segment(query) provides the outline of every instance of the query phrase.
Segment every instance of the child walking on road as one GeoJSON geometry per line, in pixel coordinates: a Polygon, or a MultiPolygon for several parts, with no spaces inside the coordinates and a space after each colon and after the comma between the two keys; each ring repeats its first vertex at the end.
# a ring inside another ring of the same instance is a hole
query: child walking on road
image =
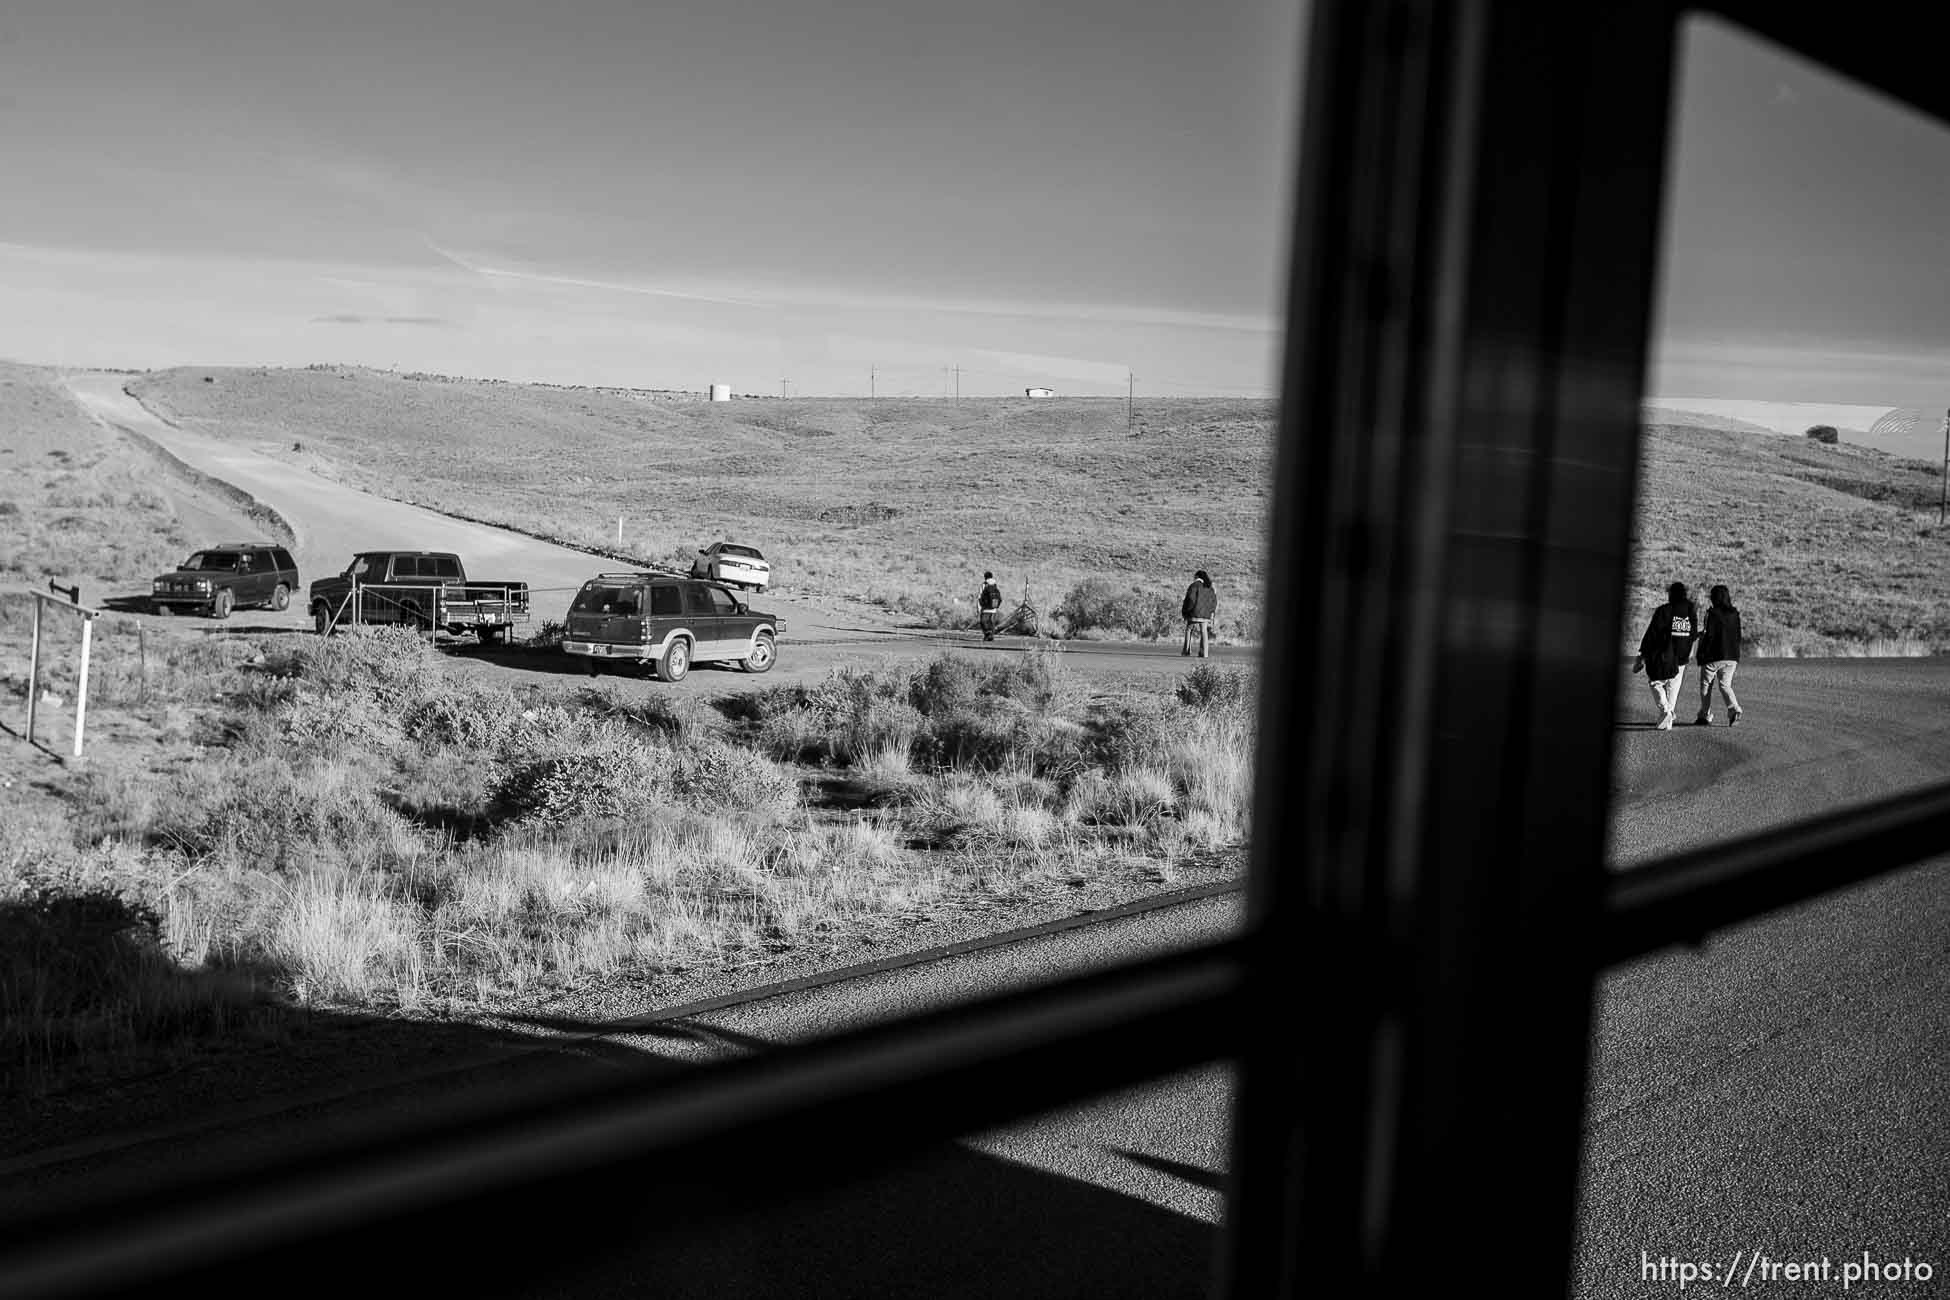
{"type": "Polygon", "coordinates": [[[1654,610],[1632,668],[1634,674],[1644,671],[1662,713],[1656,729],[1669,731],[1673,725],[1685,667],[1701,629],[1696,605],[1690,600],[1684,582],[1673,582],[1668,589],[1668,601],[1654,610]]]}
{"type": "Polygon", "coordinates": [[[1701,671],[1699,710],[1694,725],[1710,725],[1712,721],[1712,696],[1716,685],[1724,697],[1730,726],[1740,722],[1741,710],[1733,688],[1733,680],[1740,656],[1740,614],[1731,601],[1729,588],[1722,583],[1711,588],[1703,633],[1699,641],[1697,658],[1701,671]]]}

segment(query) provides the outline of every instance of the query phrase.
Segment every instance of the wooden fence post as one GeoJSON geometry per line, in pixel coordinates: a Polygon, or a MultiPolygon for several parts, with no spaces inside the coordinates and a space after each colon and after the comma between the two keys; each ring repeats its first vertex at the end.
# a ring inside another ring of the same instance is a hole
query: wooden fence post
{"type": "Polygon", "coordinates": [[[34,600],[32,639],[28,688],[28,707],[26,727],[26,739],[30,745],[35,744],[35,731],[40,690],[39,667],[42,631],[41,599],[37,593],[34,600]]]}

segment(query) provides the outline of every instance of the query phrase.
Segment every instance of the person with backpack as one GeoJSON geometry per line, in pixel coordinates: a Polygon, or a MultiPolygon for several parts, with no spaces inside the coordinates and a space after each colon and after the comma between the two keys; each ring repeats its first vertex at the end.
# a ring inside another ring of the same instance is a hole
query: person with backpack
{"type": "Polygon", "coordinates": [[[1739,610],[1732,604],[1729,588],[1722,583],[1711,587],[1704,626],[1697,648],[1697,661],[1701,669],[1700,702],[1694,725],[1712,725],[1712,695],[1716,685],[1725,699],[1729,726],[1738,724],[1742,714],[1732,683],[1740,656],[1741,627],[1739,610]]]}
{"type": "Polygon", "coordinates": [[[1000,607],[1003,601],[1002,592],[992,572],[984,572],[984,583],[977,601],[984,641],[995,641],[1000,607]]]}
{"type": "Polygon", "coordinates": [[[1657,730],[1670,730],[1673,724],[1685,667],[1701,630],[1697,606],[1689,599],[1686,584],[1674,581],[1668,588],[1668,601],[1654,610],[1632,668],[1634,675],[1643,670],[1662,711],[1657,730]]]}
{"type": "Polygon", "coordinates": [[[1216,611],[1216,592],[1206,571],[1198,570],[1187,589],[1181,605],[1181,614],[1185,621],[1185,634],[1181,654],[1189,657],[1192,653],[1192,642],[1195,631],[1199,642],[1198,657],[1209,657],[1209,647],[1211,623],[1216,611]]]}

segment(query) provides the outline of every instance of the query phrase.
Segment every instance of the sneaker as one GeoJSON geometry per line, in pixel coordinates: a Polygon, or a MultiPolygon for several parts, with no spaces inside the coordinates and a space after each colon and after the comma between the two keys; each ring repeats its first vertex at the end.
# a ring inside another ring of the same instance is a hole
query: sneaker
{"type": "Polygon", "coordinates": [[[1663,714],[1659,723],[1657,724],[1656,729],[1664,731],[1669,730],[1673,727],[1675,719],[1674,713],[1668,712],[1663,714]]]}
{"type": "Polygon", "coordinates": [[[1740,709],[1730,709],[1729,714],[1728,726],[1736,725],[1740,721],[1741,713],[1740,709]]]}

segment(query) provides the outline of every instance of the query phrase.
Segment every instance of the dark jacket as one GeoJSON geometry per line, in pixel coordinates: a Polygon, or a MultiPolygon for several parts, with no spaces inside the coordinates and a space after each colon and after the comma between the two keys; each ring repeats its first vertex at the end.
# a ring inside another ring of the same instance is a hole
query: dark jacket
{"type": "Polygon", "coordinates": [[[1730,605],[1725,607],[1709,606],[1704,618],[1704,630],[1698,644],[1697,661],[1702,665],[1720,661],[1738,661],[1740,657],[1741,628],[1739,611],[1730,605]]]}
{"type": "Polygon", "coordinates": [[[1654,611],[1639,648],[1648,679],[1655,681],[1669,680],[1679,674],[1690,657],[1700,630],[1698,609],[1690,600],[1680,603],[1667,602],[1654,611]]]}
{"type": "Polygon", "coordinates": [[[1211,619],[1216,610],[1216,591],[1209,583],[1194,580],[1188,588],[1181,606],[1181,615],[1186,619],[1211,619]]]}
{"type": "Polygon", "coordinates": [[[993,611],[999,609],[1003,601],[1002,593],[998,584],[992,581],[985,584],[978,598],[978,609],[985,611],[993,611]]]}

